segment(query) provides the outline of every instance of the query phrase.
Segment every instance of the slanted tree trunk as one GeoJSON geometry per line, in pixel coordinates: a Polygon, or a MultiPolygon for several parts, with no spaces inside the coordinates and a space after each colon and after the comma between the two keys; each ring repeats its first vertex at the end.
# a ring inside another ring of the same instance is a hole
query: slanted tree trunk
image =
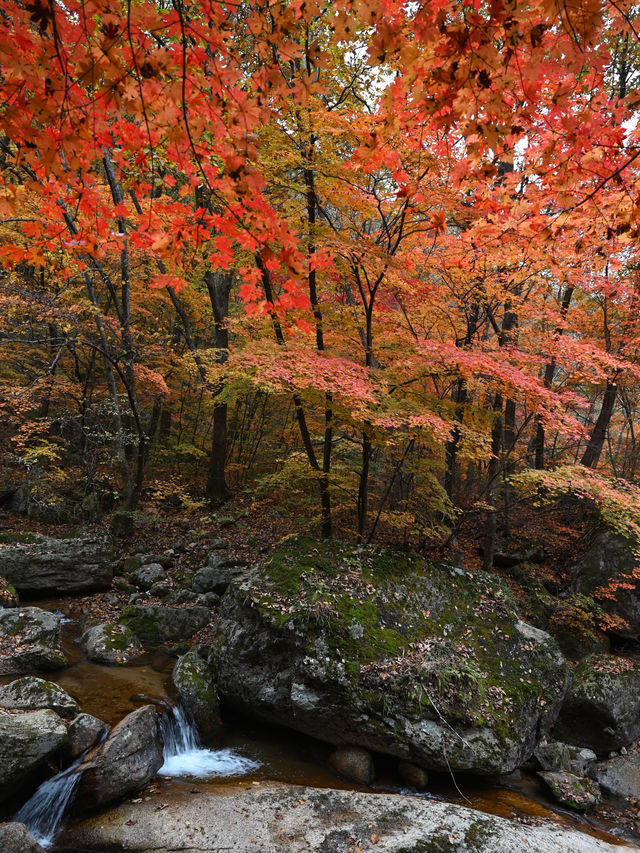
{"type": "Polygon", "coordinates": [[[617,385],[611,378],[607,382],[599,415],[595,423],[586,448],[580,461],[582,465],[592,468],[596,468],[603,448],[610,421],[614,408],[617,395],[617,385]]]}

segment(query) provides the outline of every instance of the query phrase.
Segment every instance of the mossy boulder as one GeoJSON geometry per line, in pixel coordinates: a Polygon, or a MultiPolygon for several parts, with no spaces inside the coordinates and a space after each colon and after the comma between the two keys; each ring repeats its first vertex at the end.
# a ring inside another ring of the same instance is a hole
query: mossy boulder
{"type": "Polygon", "coordinates": [[[162,565],[154,562],[155,563],[143,564],[130,575],[130,579],[136,588],[143,590],[148,590],[156,583],[166,580],[167,576],[166,572],[162,565]]]}
{"type": "Polygon", "coordinates": [[[140,655],[143,651],[140,641],[133,631],[125,625],[108,623],[102,623],[88,629],[82,636],[80,642],[89,660],[106,665],[124,665],[140,655]]]}
{"type": "Polygon", "coordinates": [[[154,645],[189,638],[206,625],[209,620],[209,609],[201,606],[185,607],[172,607],[157,605],[132,605],[125,608],[119,622],[131,629],[142,642],[154,645]]]}
{"type": "Polygon", "coordinates": [[[600,788],[595,781],[578,776],[569,772],[560,772],[547,771],[538,773],[538,775],[557,802],[574,810],[582,812],[587,812],[597,804],[601,798],[600,788]]]}
{"type": "Polygon", "coordinates": [[[62,717],[73,718],[79,713],[80,707],[77,701],[66,691],[58,685],[35,676],[25,676],[0,687],[0,707],[8,709],[34,710],[42,708],[50,708],[62,717]]]}
{"type": "Polygon", "coordinates": [[[42,763],[61,746],[67,735],[67,729],[61,718],[51,709],[44,709],[15,714],[0,713],[0,801],[12,796],[42,763]]]}
{"type": "Polygon", "coordinates": [[[552,637],[520,620],[508,589],[492,575],[432,564],[413,556],[302,539],[289,541],[260,565],[232,583],[224,596],[211,652],[220,695],[252,715],[288,726],[335,744],[353,744],[401,758],[435,770],[463,770],[486,774],[510,772],[531,755],[540,732],[546,731],[555,718],[568,684],[568,667],[552,637]]]}
{"type": "Polygon", "coordinates": [[[25,674],[37,671],[52,671],[66,666],[68,662],[60,647],[61,621],[56,614],[33,607],[22,608],[0,609],[0,675],[25,674]]]}
{"type": "Polygon", "coordinates": [[[581,661],[575,669],[572,686],[563,703],[558,720],[553,729],[553,737],[571,744],[588,748],[601,755],[627,745],[640,736],[640,662],[610,655],[591,655],[581,661]]]}
{"type": "Polygon", "coordinates": [[[180,697],[183,706],[196,724],[199,733],[204,742],[209,741],[221,732],[222,724],[220,714],[219,703],[212,670],[205,659],[200,655],[199,650],[194,648],[182,656],[175,665],[172,674],[172,681],[180,697]]]}

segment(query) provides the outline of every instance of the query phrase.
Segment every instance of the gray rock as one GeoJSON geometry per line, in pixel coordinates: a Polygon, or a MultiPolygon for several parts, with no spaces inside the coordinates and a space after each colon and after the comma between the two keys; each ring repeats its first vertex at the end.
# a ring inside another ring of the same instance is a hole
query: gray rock
{"type": "Polygon", "coordinates": [[[368,751],[360,747],[345,746],[336,748],[328,759],[328,765],[335,772],[349,780],[365,785],[370,785],[374,777],[374,770],[372,756],[368,751]]]}
{"type": "Polygon", "coordinates": [[[87,630],[82,636],[80,641],[89,660],[106,665],[125,665],[142,653],[143,649],[136,635],[129,628],[124,625],[108,623],[103,623],[87,630]]]}
{"type": "Polygon", "coordinates": [[[194,721],[202,739],[207,742],[220,733],[222,725],[217,694],[213,678],[213,674],[206,660],[201,657],[196,649],[192,649],[179,659],[172,672],[172,681],[180,697],[183,706],[194,721]]]}
{"type": "Polygon", "coordinates": [[[525,850],[529,853],[620,853],[621,847],[548,821],[537,826],[493,816],[458,805],[423,798],[311,788],[268,782],[256,787],[226,786],[215,792],[203,791],[196,796],[183,795],[169,798],[165,808],[162,793],[138,804],[124,803],[107,812],[76,823],[57,840],[64,850],[119,850],[126,849],[135,853],[210,853],[223,850],[245,853],[254,849],[276,853],[345,853],[357,838],[363,853],[408,853],[520,853],[525,850]]]}
{"type": "Polygon", "coordinates": [[[213,592],[222,595],[232,581],[243,574],[245,570],[237,567],[222,568],[209,566],[205,566],[195,573],[192,582],[192,589],[198,593],[208,593],[213,592]]]}
{"type": "Polygon", "coordinates": [[[207,608],[199,606],[175,608],[159,605],[133,605],[126,608],[123,612],[120,623],[129,627],[141,641],[151,644],[159,644],[189,638],[209,622],[209,612],[207,608]]]}
{"type": "Polygon", "coordinates": [[[167,598],[173,591],[173,586],[167,581],[154,583],[149,589],[149,595],[154,596],[161,599],[167,598]]]}
{"type": "Polygon", "coordinates": [[[63,747],[63,756],[68,764],[73,761],[103,738],[108,729],[108,725],[101,720],[89,714],[81,713],[70,724],[66,741],[63,747]]]}
{"type": "Polygon", "coordinates": [[[65,724],[55,712],[49,709],[44,709],[16,714],[0,713],[0,801],[12,796],[41,764],[61,746],[66,737],[67,731],[65,724]]]}
{"type": "Polygon", "coordinates": [[[146,705],[126,716],[112,731],[104,743],[92,750],[81,764],[82,775],[75,804],[82,809],[95,809],[141,789],[153,778],[163,764],[162,747],[157,712],[153,706],[146,705]]]}
{"type": "Polygon", "coordinates": [[[173,564],[173,559],[170,555],[164,554],[152,554],[150,555],[146,555],[142,557],[142,565],[144,566],[154,564],[158,564],[165,570],[169,569],[173,564]]]}
{"type": "Polygon", "coordinates": [[[222,601],[211,650],[219,695],[252,716],[285,725],[337,745],[351,744],[413,762],[428,769],[489,774],[510,772],[531,756],[540,732],[546,732],[555,718],[568,685],[569,668],[551,636],[521,621],[507,587],[494,576],[433,565],[420,558],[309,540],[293,540],[230,585],[222,601]],[[356,637],[350,629],[356,622],[364,628],[356,637]]]}
{"type": "Polygon", "coordinates": [[[539,772],[538,775],[548,788],[555,800],[561,804],[577,811],[584,812],[588,811],[600,801],[601,795],[598,784],[592,780],[577,776],[568,772],[539,772]]]}
{"type": "Polygon", "coordinates": [[[13,822],[7,823],[0,823],[0,850],[4,853],[45,853],[45,850],[27,830],[24,824],[13,822]]]}
{"type": "Polygon", "coordinates": [[[148,590],[156,583],[165,580],[167,577],[166,572],[160,563],[150,563],[142,565],[131,574],[130,579],[133,584],[140,590],[148,590]]]}
{"type": "Polygon", "coordinates": [[[30,541],[0,544],[0,573],[15,587],[19,594],[34,597],[106,590],[111,586],[113,544],[109,538],[79,538],[57,539],[36,534],[29,534],[30,541]]]}
{"type": "Polygon", "coordinates": [[[541,740],[534,751],[534,755],[544,771],[569,771],[571,768],[571,757],[569,745],[558,741],[551,741],[541,740]]]}
{"type": "Polygon", "coordinates": [[[636,751],[626,755],[613,758],[596,764],[591,770],[591,774],[606,792],[617,797],[629,797],[640,798],[640,753],[636,751]]]}
{"type": "Polygon", "coordinates": [[[199,595],[191,590],[183,589],[174,591],[168,596],[165,603],[168,605],[187,604],[197,603],[199,595]]]}
{"type": "MultiPolygon", "coordinates": [[[[597,535],[590,548],[571,569],[573,589],[580,594],[593,595],[599,587],[608,586],[612,580],[624,581],[633,571],[637,564],[637,558],[633,551],[634,544],[621,535],[609,531],[605,531],[597,535]]],[[[616,591],[615,598],[598,598],[598,604],[606,611],[626,621],[628,627],[621,629],[616,629],[616,633],[635,638],[640,637],[640,588],[633,580],[630,589],[621,588],[616,591]]]]}
{"type": "Polygon", "coordinates": [[[67,661],[59,646],[61,625],[60,618],[55,614],[33,607],[0,609],[0,675],[25,674],[35,671],[51,671],[67,666],[67,661]]]}
{"type": "Polygon", "coordinates": [[[42,708],[50,708],[62,717],[73,718],[79,713],[80,709],[78,702],[63,689],[56,684],[34,676],[26,676],[0,687],[0,707],[8,709],[34,710],[42,708]]]}
{"type": "Polygon", "coordinates": [[[576,668],[572,685],[562,706],[559,718],[553,730],[554,737],[571,744],[590,749],[600,755],[627,745],[640,735],[640,663],[608,655],[593,655],[582,660],[576,668]]]}
{"type": "Polygon", "coordinates": [[[590,770],[597,758],[596,754],[592,750],[584,748],[577,748],[570,745],[570,770],[577,775],[582,776],[589,775],[590,770]]]}
{"type": "Polygon", "coordinates": [[[209,542],[209,547],[212,551],[219,550],[223,550],[228,548],[229,544],[228,540],[221,538],[214,538],[209,542]]]}
{"type": "Polygon", "coordinates": [[[221,597],[217,593],[213,592],[209,592],[205,593],[197,594],[197,603],[202,605],[208,607],[209,609],[216,608],[220,605],[221,597]]]}

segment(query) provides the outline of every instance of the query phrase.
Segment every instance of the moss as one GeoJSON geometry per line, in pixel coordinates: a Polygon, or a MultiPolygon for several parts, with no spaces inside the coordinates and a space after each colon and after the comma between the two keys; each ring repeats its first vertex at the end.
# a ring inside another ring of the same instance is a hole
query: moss
{"type": "Polygon", "coordinates": [[[12,532],[5,532],[0,534],[0,544],[36,544],[41,541],[41,537],[39,534],[23,531],[14,531],[12,532]]]}

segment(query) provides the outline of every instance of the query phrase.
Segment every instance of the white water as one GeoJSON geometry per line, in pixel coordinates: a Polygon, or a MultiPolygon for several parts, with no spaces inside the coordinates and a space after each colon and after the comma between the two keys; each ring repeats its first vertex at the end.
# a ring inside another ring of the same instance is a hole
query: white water
{"type": "Polygon", "coordinates": [[[61,824],[65,811],[73,796],[81,775],[77,770],[79,759],[73,765],[40,785],[32,796],[13,817],[14,821],[24,823],[34,838],[45,848],[51,846],[55,835],[61,824]]]}
{"type": "Polygon", "coordinates": [[[209,779],[225,777],[235,777],[249,774],[260,766],[260,762],[241,755],[229,748],[214,750],[206,749],[201,746],[196,728],[189,720],[180,706],[175,706],[161,714],[161,726],[164,743],[164,763],[158,774],[169,776],[197,779],[209,779]]]}

